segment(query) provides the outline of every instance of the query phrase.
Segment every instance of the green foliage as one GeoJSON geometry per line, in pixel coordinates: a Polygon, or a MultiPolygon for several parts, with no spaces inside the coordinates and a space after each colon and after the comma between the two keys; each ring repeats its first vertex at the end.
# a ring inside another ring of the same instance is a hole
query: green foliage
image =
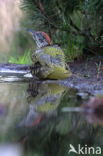
{"type": "Polygon", "coordinates": [[[66,45],[65,46],[64,50],[66,57],[66,61],[71,61],[78,57],[82,55],[83,43],[83,38],[79,36],[76,36],[74,39],[72,35],[71,34],[68,38],[68,41],[66,45]]]}
{"type": "MultiPolygon", "coordinates": [[[[76,0],[72,0],[72,2],[71,4],[71,0],[64,0],[66,1],[60,0],[49,0],[51,1],[44,0],[38,1],[36,0],[32,1],[34,0],[27,1],[29,0],[24,0],[24,2],[22,8],[27,11],[28,25],[25,21],[26,26],[35,30],[46,31],[52,37],[53,43],[59,44],[63,49],[67,49],[68,50],[64,50],[67,54],[68,52],[68,58],[69,56],[71,57],[67,59],[75,58],[75,48],[68,47],[68,37],[71,33],[71,27],[69,26],[70,18],[71,15],[74,14],[75,10],[79,10],[82,2],[81,0],[80,1],[76,0]],[[70,55],[71,53],[72,55],[72,56],[70,55]]],[[[78,53],[78,52],[76,54],[77,57],[78,53]]],[[[74,44],[73,46],[75,46],[74,44]]],[[[81,49],[79,50],[81,51],[81,49]]],[[[80,56],[80,53],[79,54],[80,56]]]]}
{"type": "Polygon", "coordinates": [[[86,1],[82,0],[48,0],[24,0],[23,2],[23,7],[26,12],[27,12],[28,24],[25,26],[32,28],[36,30],[40,30],[45,31],[51,36],[54,42],[60,44],[60,46],[64,48],[66,53],[66,56],[70,57],[70,60],[76,57],[81,55],[84,48],[90,51],[96,52],[98,48],[98,54],[103,44],[103,27],[102,29],[103,23],[103,13],[102,15],[103,9],[103,1],[101,0],[90,0],[86,1]],[[70,38],[67,37],[70,36],[70,38]]]}
{"type": "Polygon", "coordinates": [[[19,58],[16,58],[11,56],[8,62],[10,63],[21,64],[30,64],[31,62],[31,52],[32,51],[29,50],[25,51],[23,56],[19,56],[19,58]]]}

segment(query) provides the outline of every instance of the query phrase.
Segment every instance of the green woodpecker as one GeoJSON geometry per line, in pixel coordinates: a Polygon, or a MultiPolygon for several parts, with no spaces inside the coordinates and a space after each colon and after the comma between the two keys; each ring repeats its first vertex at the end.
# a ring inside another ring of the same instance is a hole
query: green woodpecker
{"type": "Polygon", "coordinates": [[[55,45],[51,45],[51,40],[49,36],[44,32],[37,31],[37,32],[30,30],[29,31],[32,35],[34,40],[36,41],[37,47],[37,48],[33,54],[32,57],[33,64],[31,68],[31,72],[33,76],[36,76],[40,78],[41,79],[63,79],[67,78],[71,76],[71,72],[69,68],[67,70],[65,60],[65,56],[62,50],[59,46],[55,45]]]}
{"type": "Polygon", "coordinates": [[[38,83],[33,83],[34,81],[30,83],[28,88],[29,98],[28,96],[29,107],[25,117],[19,122],[18,126],[22,127],[26,126],[27,127],[32,127],[40,125],[41,122],[46,119],[46,120],[52,116],[57,116],[57,110],[60,104],[61,104],[61,100],[64,96],[66,92],[70,90],[66,88],[66,87],[53,82],[54,83],[47,83],[43,84],[42,81],[38,83]]]}

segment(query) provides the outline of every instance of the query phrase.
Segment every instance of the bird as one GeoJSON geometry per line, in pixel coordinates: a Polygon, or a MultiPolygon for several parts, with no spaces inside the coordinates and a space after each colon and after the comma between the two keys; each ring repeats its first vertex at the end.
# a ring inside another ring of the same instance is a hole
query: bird
{"type": "Polygon", "coordinates": [[[37,49],[33,52],[32,57],[32,61],[33,63],[31,67],[31,74],[34,76],[38,77],[40,79],[52,79],[56,80],[61,79],[65,79],[71,76],[72,74],[68,66],[68,69],[65,60],[65,56],[63,50],[57,45],[53,45],[51,39],[47,33],[40,31],[28,30],[29,32],[32,36],[36,43],[37,47],[37,49]]]}

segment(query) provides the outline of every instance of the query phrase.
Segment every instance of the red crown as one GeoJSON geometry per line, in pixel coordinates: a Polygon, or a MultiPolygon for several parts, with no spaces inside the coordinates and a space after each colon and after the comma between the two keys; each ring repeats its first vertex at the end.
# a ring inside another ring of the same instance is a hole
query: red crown
{"type": "Polygon", "coordinates": [[[47,33],[38,31],[38,32],[35,33],[41,33],[44,37],[48,43],[49,44],[51,44],[51,40],[48,34],[47,33]]]}

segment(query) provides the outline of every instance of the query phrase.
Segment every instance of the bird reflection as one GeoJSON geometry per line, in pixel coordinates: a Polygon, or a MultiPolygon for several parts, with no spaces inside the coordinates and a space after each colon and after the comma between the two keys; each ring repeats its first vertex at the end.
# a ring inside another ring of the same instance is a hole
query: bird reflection
{"type": "Polygon", "coordinates": [[[56,116],[57,114],[57,109],[63,96],[67,90],[67,88],[56,83],[48,83],[40,82],[34,83],[36,82],[31,82],[28,87],[27,91],[29,95],[27,99],[28,99],[29,108],[26,115],[19,124],[19,126],[25,126],[29,127],[34,126],[38,126],[44,119],[49,118],[52,116],[56,116]]]}

